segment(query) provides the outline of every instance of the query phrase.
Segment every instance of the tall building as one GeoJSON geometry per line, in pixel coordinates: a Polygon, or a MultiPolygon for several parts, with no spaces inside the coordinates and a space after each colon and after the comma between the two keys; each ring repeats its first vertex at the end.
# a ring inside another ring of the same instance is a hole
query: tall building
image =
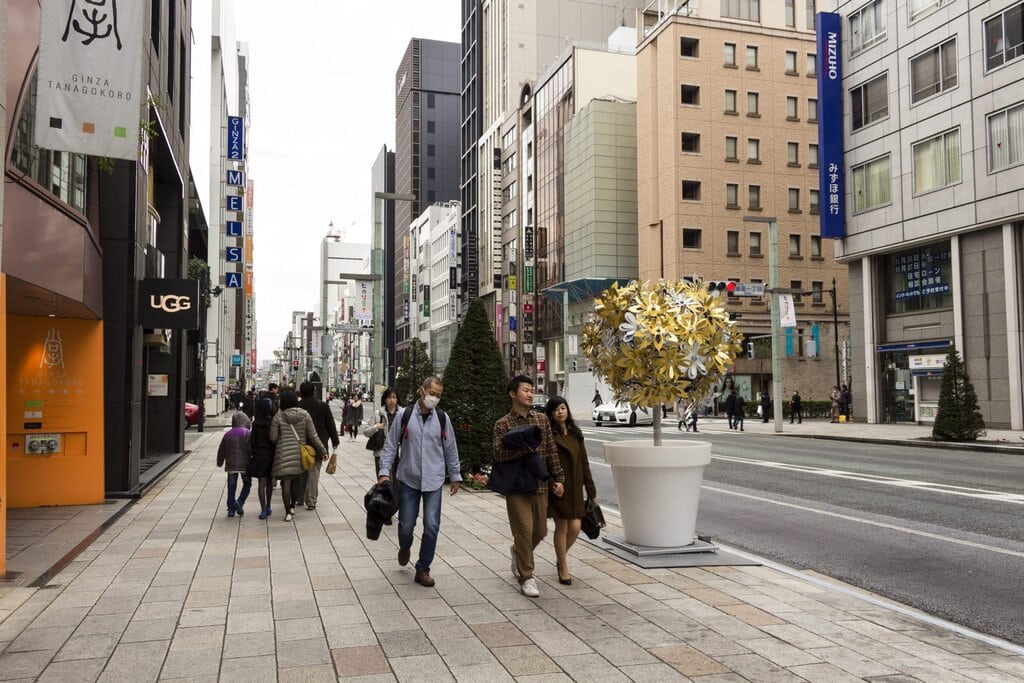
{"type": "Polygon", "coordinates": [[[410,338],[416,334],[409,324],[413,293],[409,269],[409,228],[413,220],[433,203],[453,200],[459,198],[459,115],[460,93],[459,44],[415,38],[411,40],[396,73],[395,184],[395,193],[415,195],[416,200],[397,202],[395,206],[395,239],[397,260],[385,263],[394,264],[396,327],[396,349],[399,363],[410,338]]]}
{"type": "MultiPolygon", "coordinates": [[[[646,13],[638,48],[638,170],[639,276],[641,280],[687,278],[765,286],[769,279],[770,217],[776,219],[779,286],[793,289],[797,326],[784,328],[782,378],[784,396],[798,389],[806,399],[827,400],[832,385],[841,384],[848,324],[846,269],[834,262],[833,241],[820,237],[816,65],[813,2],[687,3],[681,0],[669,5],[665,13],[646,13]],[[838,307],[834,316],[830,291],[835,278],[838,307]]],[[[771,329],[768,296],[731,296],[723,299],[751,346],[753,358],[739,358],[729,382],[749,401],[771,388],[770,339],[771,329]]]]}
{"type": "MultiPolygon", "coordinates": [[[[395,154],[383,145],[374,162],[371,173],[371,207],[369,215],[375,215],[376,208],[382,204],[384,210],[380,237],[383,244],[370,246],[382,249],[382,264],[396,264],[395,239],[395,202],[387,201],[380,203],[376,198],[376,193],[394,193],[395,154]]],[[[396,355],[395,277],[386,277],[387,269],[385,269],[385,276],[377,286],[384,286],[381,299],[383,309],[380,313],[382,317],[384,384],[389,387],[394,386],[396,367],[395,361],[396,355]]]]}
{"type": "Polygon", "coordinates": [[[427,350],[435,369],[441,376],[448,362],[457,331],[456,275],[458,232],[461,213],[458,201],[430,205],[413,222],[410,228],[411,266],[413,289],[413,304],[410,319],[415,335],[421,340],[427,350]]]}
{"type": "Polygon", "coordinates": [[[502,264],[502,125],[519,106],[524,85],[533,83],[575,41],[590,41],[603,45],[613,31],[634,19],[635,11],[649,4],[649,0],[544,0],[510,1],[462,0],[462,100],[461,167],[462,234],[460,287],[463,300],[487,296],[489,314],[495,319],[499,303],[497,295],[503,283],[502,264]]]}
{"type": "Polygon", "coordinates": [[[320,375],[324,387],[330,390],[343,387],[348,392],[354,391],[357,385],[369,381],[361,375],[369,369],[369,335],[365,333],[372,331],[372,288],[381,284],[357,280],[347,276],[371,274],[370,244],[345,241],[345,231],[335,229],[332,225],[327,235],[321,242],[320,261],[321,299],[318,316],[321,324],[315,346],[321,350],[320,375]],[[352,329],[361,328],[362,332],[352,329]]]}
{"type": "Polygon", "coordinates": [[[934,422],[944,357],[953,345],[962,355],[987,426],[1024,429],[1024,285],[1024,36],[1024,1],[995,0],[967,3],[944,0],[873,0],[823,3],[836,14],[823,15],[839,42],[841,80],[822,84],[834,108],[822,110],[823,119],[841,127],[843,148],[835,150],[837,193],[845,202],[836,257],[849,267],[851,292],[854,415],[869,422],[934,422]]]}

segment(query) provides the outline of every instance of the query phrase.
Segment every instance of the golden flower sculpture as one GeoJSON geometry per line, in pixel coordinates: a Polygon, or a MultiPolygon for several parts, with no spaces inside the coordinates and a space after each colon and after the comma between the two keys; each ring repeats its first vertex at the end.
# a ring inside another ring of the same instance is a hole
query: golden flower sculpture
{"type": "Polygon", "coordinates": [[[622,288],[615,284],[595,298],[593,314],[582,330],[582,349],[599,374],[609,384],[618,400],[650,409],[682,399],[700,399],[719,384],[741,350],[740,340],[719,296],[710,293],[705,285],[688,282],[659,280],[655,283],[633,281],[622,288]]]}

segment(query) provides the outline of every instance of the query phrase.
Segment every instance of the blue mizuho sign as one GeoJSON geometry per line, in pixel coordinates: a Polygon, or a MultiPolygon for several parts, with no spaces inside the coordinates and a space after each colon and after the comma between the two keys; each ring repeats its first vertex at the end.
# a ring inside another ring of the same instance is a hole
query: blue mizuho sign
{"type": "Polygon", "coordinates": [[[817,17],[817,69],[819,157],[820,233],[822,237],[840,239],[845,237],[845,201],[843,153],[843,123],[840,15],[835,13],[818,12],[817,17]]]}

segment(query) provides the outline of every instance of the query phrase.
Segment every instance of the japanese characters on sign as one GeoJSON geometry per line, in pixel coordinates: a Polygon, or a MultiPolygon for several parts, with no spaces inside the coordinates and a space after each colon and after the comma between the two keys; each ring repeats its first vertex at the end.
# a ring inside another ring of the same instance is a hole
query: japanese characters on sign
{"type": "Polygon", "coordinates": [[[820,235],[827,238],[845,238],[845,228],[843,150],[843,125],[840,14],[819,12],[817,16],[817,78],[818,102],[819,182],[820,191],[824,199],[820,211],[820,235]]]}

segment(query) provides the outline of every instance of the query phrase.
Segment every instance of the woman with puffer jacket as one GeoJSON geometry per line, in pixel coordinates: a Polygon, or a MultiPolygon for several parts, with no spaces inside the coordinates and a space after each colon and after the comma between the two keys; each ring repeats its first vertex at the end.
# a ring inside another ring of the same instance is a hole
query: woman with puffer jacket
{"type": "Polygon", "coordinates": [[[271,423],[270,438],[275,445],[275,453],[272,471],[272,476],[280,481],[283,501],[286,513],[284,521],[292,521],[296,503],[299,499],[302,486],[301,478],[304,473],[301,456],[301,445],[307,444],[313,447],[320,458],[325,458],[327,454],[326,448],[319,439],[312,419],[308,412],[298,406],[298,396],[294,391],[286,390],[280,396],[280,410],[275,414],[271,423]]]}

